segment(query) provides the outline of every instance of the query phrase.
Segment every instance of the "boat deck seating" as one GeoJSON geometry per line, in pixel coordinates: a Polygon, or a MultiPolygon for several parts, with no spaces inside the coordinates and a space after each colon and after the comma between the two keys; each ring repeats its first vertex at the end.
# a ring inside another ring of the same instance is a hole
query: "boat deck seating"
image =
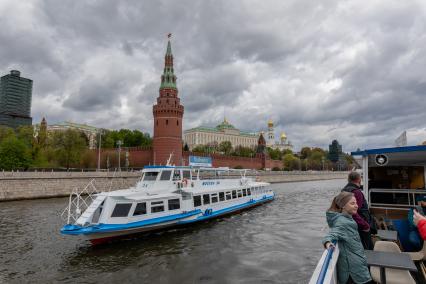
{"type": "Polygon", "coordinates": [[[423,275],[424,279],[426,279],[426,265],[425,267],[424,262],[426,259],[426,242],[424,242],[421,250],[416,252],[408,252],[413,261],[417,262],[423,275]]]}
{"type": "MultiPolygon", "coordinates": [[[[385,271],[386,275],[387,283],[390,284],[399,284],[403,283],[408,284],[416,284],[415,280],[408,271],[387,268],[385,271]]],[[[401,251],[397,244],[393,242],[381,241],[377,241],[374,246],[374,250],[378,251],[393,252],[397,252],[401,253],[401,251]]],[[[380,268],[371,266],[370,268],[371,276],[375,282],[380,283],[380,268]]]]}

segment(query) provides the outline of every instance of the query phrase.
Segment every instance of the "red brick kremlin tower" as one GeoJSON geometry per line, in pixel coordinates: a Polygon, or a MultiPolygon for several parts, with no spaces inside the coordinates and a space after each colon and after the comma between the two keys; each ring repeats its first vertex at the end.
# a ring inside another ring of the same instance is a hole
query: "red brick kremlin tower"
{"type": "Polygon", "coordinates": [[[165,56],[165,64],[163,73],[161,77],[161,83],[157,100],[157,104],[153,105],[154,125],[153,150],[153,162],[157,165],[165,165],[170,155],[173,154],[171,161],[171,164],[178,165],[182,165],[182,123],[184,108],[180,103],[180,99],[178,97],[178,90],[176,86],[176,76],[174,75],[173,62],[173,57],[171,47],[170,39],[169,39],[165,56]]]}

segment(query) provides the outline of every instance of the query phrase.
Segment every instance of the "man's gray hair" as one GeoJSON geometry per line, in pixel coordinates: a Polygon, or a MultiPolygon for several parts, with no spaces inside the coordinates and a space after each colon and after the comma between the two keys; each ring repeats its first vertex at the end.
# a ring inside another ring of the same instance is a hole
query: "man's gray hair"
{"type": "Polygon", "coordinates": [[[348,182],[354,182],[358,181],[361,177],[360,173],[356,172],[357,171],[353,171],[349,173],[348,178],[348,182]]]}

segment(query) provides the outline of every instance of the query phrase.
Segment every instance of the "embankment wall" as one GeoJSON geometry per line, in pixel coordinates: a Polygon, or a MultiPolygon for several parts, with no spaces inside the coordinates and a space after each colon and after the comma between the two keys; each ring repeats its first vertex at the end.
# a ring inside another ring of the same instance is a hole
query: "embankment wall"
{"type": "MultiPolygon", "coordinates": [[[[109,172],[0,172],[0,201],[57,197],[69,196],[74,188],[82,189],[92,180],[97,189],[101,191],[122,189],[134,186],[140,177],[140,172],[123,172],[119,173],[109,172]]],[[[336,179],[346,178],[347,172],[259,172],[258,176],[263,181],[274,183],[291,182],[319,180],[336,179]]]]}
{"type": "Polygon", "coordinates": [[[97,189],[103,191],[111,189],[112,190],[123,189],[135,185],[140,176],[140,172],[123,172],[119,173],[109,172],[2,172],[0,175],[0,201],[27,199],[45,198],[54,197],[68,196],[74,188],[83,189],[93,179],[93,183],[97,189]]]}

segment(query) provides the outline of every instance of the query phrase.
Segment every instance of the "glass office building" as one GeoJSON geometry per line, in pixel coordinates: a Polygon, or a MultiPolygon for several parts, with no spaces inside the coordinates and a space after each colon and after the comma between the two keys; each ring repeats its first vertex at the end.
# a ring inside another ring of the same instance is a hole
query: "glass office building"
{"type": "Polygon", "coordinates": [[[9,74],[1,77],[0,82],[0,125],[16,128],[23,125],[32,125],[31,111],[32,91],[33,80],[28,79],[20,76],[20,72],[16,70],[12,70],[9,74]]]}

